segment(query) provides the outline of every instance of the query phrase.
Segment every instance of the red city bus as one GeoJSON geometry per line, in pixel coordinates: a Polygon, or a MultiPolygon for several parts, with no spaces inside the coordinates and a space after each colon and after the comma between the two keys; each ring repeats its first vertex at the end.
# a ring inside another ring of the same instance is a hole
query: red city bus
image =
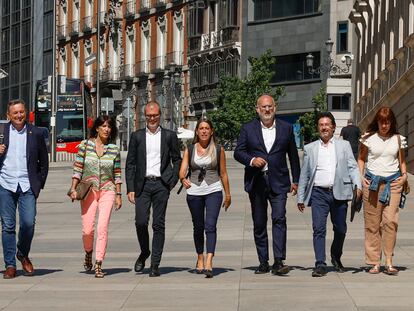
{"type": "MultiPolygon", "coordinates": [[[[89,88],[85,84],[83,80],[67,78],[63,76],[57,76],[57,95],[56,118],[56,152],[63,152],[76,153],[80,142],[87,137],[88,121],[92,114],[92,102],[89,88]]],[[[44,79],[37,82],[34,109],[34,124],[40,127],[44,127],[51,130],[50,124],[51,112],[51,89],[48,85],[48,79],[44,79]]]]}

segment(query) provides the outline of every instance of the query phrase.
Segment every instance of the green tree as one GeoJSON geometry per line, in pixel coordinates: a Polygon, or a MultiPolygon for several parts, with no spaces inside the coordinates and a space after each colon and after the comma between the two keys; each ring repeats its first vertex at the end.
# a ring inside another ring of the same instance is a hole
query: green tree
{"type": "Polygon", "coordinates": [[[272,68],[276,61],[272,54],[271,50],[267,50],[264,54],[257,58],[250,57],[249,60],[251,70],[245,78],[234,77],[222,75],[220,77],[214,103],[216,110],[209,113],[209,117],[213,123],[216,134],[220,141],[234,141],[238,136],[242,125],[251,120],[256,116],[256,112],[255,107],[257,98],[263,94],[270,94],[275,100],[284,93],[284,87],[271,88],[270,81],[275,73],[272,68]]]}
{"type": "Polygon", "coordinates": [[[301,126],[301,134],[303,137],[305,143],[311,142],[318,139],[319,136],[316,125],[317,112],[327,111],[327,97],[326,92],[324,88],[320,88],[317,94],[312,98],[312,102],[314,107],[314,111],[306,113],[299,117],[299,122],[301,126]]]}

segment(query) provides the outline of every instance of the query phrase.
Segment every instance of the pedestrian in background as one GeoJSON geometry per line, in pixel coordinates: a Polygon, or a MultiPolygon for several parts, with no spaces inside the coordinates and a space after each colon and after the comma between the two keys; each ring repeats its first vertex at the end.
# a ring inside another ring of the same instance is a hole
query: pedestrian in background
{"type": "Polygon", "coordinates": [[[381,256],[383,251],[385,258],[385,273],[391,275],[397,275],[398,271],[393,264],[393,258],[398,226],[399,209],[403,185],[407,179],[407,169],[403,149],[407,148],[406,138],[398,133],[396,119],[392,110],[387,107],[381,107],[367,128],[366,133],[362,136],[358,164],[363,183],[364,220],[365,224],[365,261],[370,266],[369,273],[378,274],[381,270],[381,256]]]}
{"type": "Polygon", "coordinates": [[[268,213],[267,215],[268,202],[270,202],[271,210],[274,263],[272,267],[272,274],[277,275],[287,274],[290,269],[284,262],[286,255],[286,238],[287,234],[286,215],[286,204],[288,191],[295,195],[299,181],[300,167],[298,153],[295,142],[292,124],[275,118],[276,110],[276,103],[270,95],[261,95],[257,101],[256,108],[259,118],[243,125],[234,154],[234,158],[245,166],[244,189],[248,192],[251,205],[254,228],[254,237],[260,266],[256,269],[255,274],[262,274],[270,272],[267,227],[268,213]],[[289,159],[293,184],[290,180],[287,163],[287,155],[289,159]]]}
{"type": "Polygon", "coordinates": [[[102,264],[105,257],[108,240],[108,228],[113,208],[120,209],[122,205],[120,152],[118,146],[114,144],[118,131],[116,125],[115,120],[106,115],[99,117],[95,120],[91,129],[89,139],[82,141],[79,147],[79,151],[76,157],[74,164],[71,189],[68,194],[72,199],[76,199],[76,188],[81,179],[92,183],[92,189],[84,199],[80,201],[82,220],[82,236],[85,253],[84,264],[85,271],[91,271],[93,267],[92,260],[95,226],[95,220],[97,212],[99,213],[97,228],[96,250],[95,255],[95,265],[94,269],[96,278],[103,278],[102,264]]]}
{"type": "Polygon", "coordinates": [[[42,131],[26,121],[26,107],[23,99],[9,101],[7,109],[7,115],[10,122],[5,125],[2,140],[0,144],[0,212],[2,227],[2,236],[3,256],[6,269],[3,276],[4,279],[13,279],[16,275],[16,257],[21,262],[25,275],[34,275],[34,269],[29,254],[34,234],[36,213],[36,205],[40,190],[44,187],[48,173],[48,155],[42,131]],[[19,228],[18,241],[16,246],[16,208],[19,212],[19,228]]]}
{"type": "Polygon", "coordinates": [[[136,231],[141,250],[141,253],[135,263],[134,270],[139,273],[144,269],[146,259],[151,255],[150,277],[160,277],[159,265],[161,260],[165,238],[165,215],[170,192],[178,181],[178,174],[181,162],[181,156],[177,134],[172,131],[160,127],[161,109],[157,102],[151,101],[145,107],[146,127],[131,134],[126,163],[126,177],[128,200],[135,205],[135,221],[136,231]],[[153,219],[152,226],[153,230],[152,249],[152,256],[150,251],[148,225],[151,205],[153,213],[153,219]]]}
{"type": "Polygon", "coordinates": [[[349,142],[351,146],[354,156],[355,160],[359,159],[358,158],[358,154],[359,140],[361,133],[359,127],[353,124],[353,120],[352,119],[348,119],[346,127],[343,127],[340,133],[340,137],[349,142]]]}
{"type": "Polygon", "coordinates": [[[203,117],[197,122],[193,144],[185,149],[179,175],[181,183],[187,190],[187,201],[192,217],[194,242],[197,254],[197,260],[195,270],[197,274],[205,274],[207,278],[213,278],[213,268],[212,263],[215,252],[217,237],[217,222],[221,207],[228,209],[231,203],[231,197],[226,165],[226,159],[224,149],[221,145],[216,144],[213,125],[211,121],[203,117]],[[204,233],[206,237],[206,257],[204,257],[204,233]],[[224,202],[222,192],[224,188],[225,195],[224,202]]]}
{"type": "Polygon", "coordinates": [[[335,117],[329,112],[323,112],[317,116],[317,126],[320,139],[304,146],[303,164],[300,176],[297,201],[298,210],[303,213],[306,205],[311,206],[313,233],[313,244],[315,256],[315,267],[312,273],[312,277],[322,277],[326,275],[327,271],[325,247],[326,243],[326,232],[327,218],[329,214],[333,225],[334,236],[330,250],[331,262],[337,272],[345,272],[341,259],[347,228],[346,220],[348,201],[352,199],[354,186],[357,186],[359,199],[362,195],[362,188],[357,163],[353,156],[349,142],[333,138],[336,126],[335,117]]]}

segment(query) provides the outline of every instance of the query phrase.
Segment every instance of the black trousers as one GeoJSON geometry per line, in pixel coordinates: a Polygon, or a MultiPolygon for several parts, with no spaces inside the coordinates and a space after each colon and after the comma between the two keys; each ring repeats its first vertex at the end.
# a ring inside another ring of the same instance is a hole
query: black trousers
{"type": "Polygon", "coordinates": [[[139,196],[135,198],[135,221],[136,231],[141,250],[142,255],[146,257],[150,254],[149,237],[148,227],[151,205],[152,207],[152,225],[153,233],[151,259],[151,264],[160,264],[165,238],[165,217],[167,204],[170,192],[160,179],[156,180],[146,180],[144,185],[143,190],[139,196]]]}

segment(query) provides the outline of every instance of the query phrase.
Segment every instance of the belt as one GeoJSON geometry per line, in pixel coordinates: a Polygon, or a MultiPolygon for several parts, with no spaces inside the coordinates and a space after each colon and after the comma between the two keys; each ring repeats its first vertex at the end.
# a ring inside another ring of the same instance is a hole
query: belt
{"type": "Polygon", "coordinates": [[[325,187],[318,186],[314,186],[314,188],[317,188],[324,191],[328,192],[332,192],[333,190],[333,186],[325,187]]]}
{"type": "Polygon", "coordinates": [[[261,171],[261,175],[264,176],[268,176],[269,174],[268,170],[264,171],[261,171]]]}
{"type": "Polygon", "coordinates": [[[152,181],[161,180],[161,177],[155,176],[146,176],[145,179],[149,181],[152,181]]]}

